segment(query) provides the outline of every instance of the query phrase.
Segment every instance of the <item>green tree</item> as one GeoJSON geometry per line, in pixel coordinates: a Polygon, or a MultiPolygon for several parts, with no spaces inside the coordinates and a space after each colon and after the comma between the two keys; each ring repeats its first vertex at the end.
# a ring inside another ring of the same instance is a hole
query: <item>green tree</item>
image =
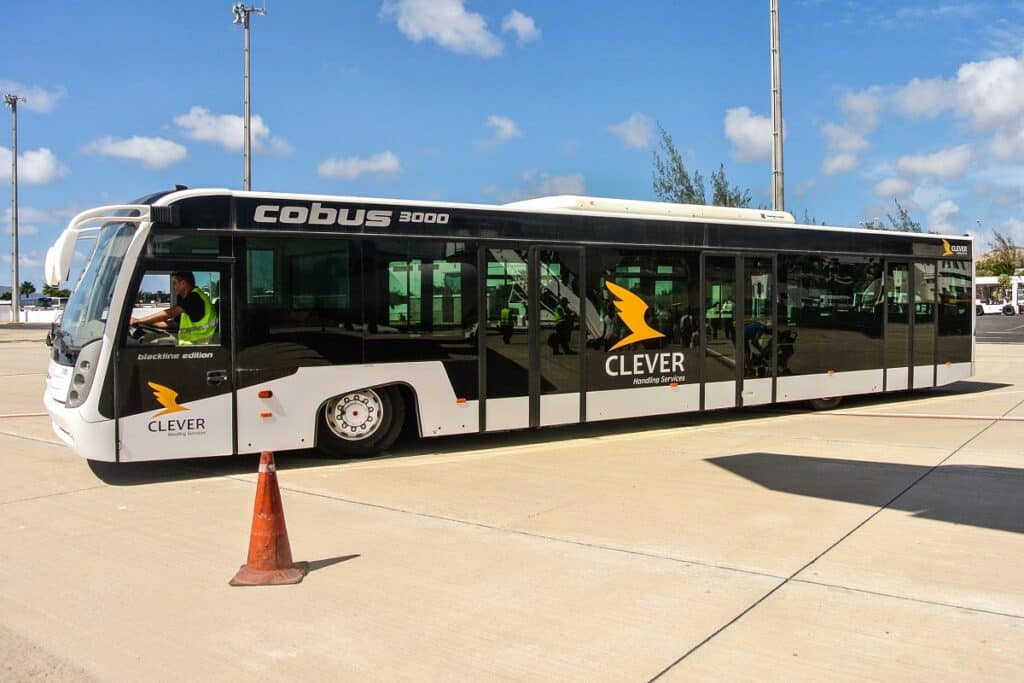
{"type": "Polygon", "coordinates": [[[42,294],[46,296],[62,298],[66,298],[70,296],[70,290],[51,285],[43,285],[42,294]]]}
{"type": "Polygon", "coordinates": [[[749,207],[751,200],[751,195],[749,190],[743,190],[737,185],[730,186],[726,178],[723,164],[720,164],[719,169],[711,174],[711,180],[713,192],[713,204],[717,206],[738,207],[749,207]]]}
{"type": "Polygon", "coordinates": [[[862,226],[867,229],[901,231],[912,232],[923,232],[922,226],[918,221],[914,220],[907,209],[900,204],[898,200],[893,198],[896,208],[896,214],[887,214],[888,226],[882,221],[875,219],[865,221],[862,226]]]}
{"type": "Polygon", "coordinates": [[[921,224],[910,216],[909,211],[902,206],[895,197],[893,200],[896,206],[897,212],[895,217],[891,214],[887,214],[887,218],[890,224],[892,230],[898,231],[915,232],[922,232],[921,224]]]}
{"type": "MultiPolygon", "coordinates": [[[[688,171],[681,155],[674,143],[672,136],[658,123],[659,148],[654,151],[653,189],[657,197],[664,201],[687,204],[706,205],[708,195],[704,177],[698,170],[688,171]]],[[[750,191],[728,183],[723,163],[719,168],[710,175],[712,204],[718,206],[741,207],[749,207],[751,200],[750,191]]]]}
{"type": "Polygon", "coordinates": [[[21,296],[29,296],[37,291],[36,290],[35,286],[32,282],[28,281],[24,281],[20,284],[19,291],[21,296]]]}
{"type": "Polygon", "coordinates": [[[978,275],[997,276],[1006,276],[1009,282],[1009,276],[1014,275],[1017,269],[1024,265],[1020,249],[1013,245],[1009,237],[998,231],[994,231],[992,240],[990,242],[991,251],[986,255],[978,260],[976,271],[978,275]]]}
{"type": "Polygon", "coordinates": [[[699,171],[694,172],[692,179],[686,168],[681,155],[675,145],[670,134],[658,123],[661,153],[655,148],[654,155],[654,172],[653,185],[656,196],[665,201],[688,204],[706,204],[704,181],[699,171]]]}
{"type": "Polygon", "coordinates": [[[11,300],[11,293],[8,291],[1,294],[0,295],[0,300],[4,300],[7,301],[11,300]]]}

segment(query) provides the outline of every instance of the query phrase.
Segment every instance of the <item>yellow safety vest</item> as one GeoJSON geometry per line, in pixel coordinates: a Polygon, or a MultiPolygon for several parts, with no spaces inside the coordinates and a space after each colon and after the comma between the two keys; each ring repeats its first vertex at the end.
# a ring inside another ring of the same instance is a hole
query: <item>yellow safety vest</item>
{"type": "Polygon", "coordinates": [[[183,312],[180,318],[178,341],[178,345],[208,344],[212,342],[217,330],[218,320],[216,311],[210,298],[204,291],[196,287],[192,291],[196,292],[203,302],[204,308],[203,317],[196,321],[191,320],[187,313],[183,312]]]}

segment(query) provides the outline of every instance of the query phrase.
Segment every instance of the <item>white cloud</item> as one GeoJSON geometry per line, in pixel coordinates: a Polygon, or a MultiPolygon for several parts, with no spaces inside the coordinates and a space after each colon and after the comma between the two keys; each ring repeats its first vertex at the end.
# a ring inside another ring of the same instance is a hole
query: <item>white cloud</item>
{"type": "Polygon", "coordinates": [[[486,21],[480,14],[467,11],[462,0],[384,0],[380,14],[382,18],[394,18],[400,31],[407,37],[417,43],[428,39],[447,49],[459,54],[471,54],[486,58],[499,56],[503,49],[502,41],[488,30],[486,21]]]}
{"type": "Polygon", "coordinates": [[[355,180],[363,175],[370,174],[377,175],[380,180],[387,179],[398,175],[402,171],[399,157],[390,151],[385,151],[367,158],[349,157],[344,159],[330,158],[321,163],[318,167],[317,172],[321,177],[330,178],[340,178],[344,180],[355,180]]]}
{"type": "Polygon", "coordinates": [[[888,178],[878,183],[874,188],[874,192],[875,196],[885,199],[886,198],[907,196],[911,191],[912,188],[910,182],[904,178],[888,178]]]}
{"type": "Polygon", "coordinates": [[[822,165],[822,173],[828,176],[835,175],[849,171],[856,167],[858,162],[857,158],[854,154],[844,153],[827,156],[822,165]]]}
{"type": "Polygon", "coordinates": [[[965,144],[927,155],[903,156],[897,160],[896,167],[903,174],[925,176],[929,175],[944,178],[953,178],[960,177],[964,172],[972,157],[972,147],[965,144]]]}
{"type": "MultiPolygon", "coordinates": [[[[35,268],[43,265],[43,257],[37,252],[19,252],[19,256],[18,263],[20,268],[35,268]]],[[[9,265],[11,262],[11,254],[3,254],[1,258],[4,263],[9,265]]],[[[24,273],[20,273],[19,280],[24,281],[27,279],[24,273]]]]}
{"type": "MultiPolygon", "coordinates": [[[[24,222],[19,214],[19,228],[18,232],[20,237],[27,236],[39,235],[39,227],[33,224],[24,222]]],[[[8,217],[5,222],[4,227],[4,234],[10,235],[12,231],[12,227],[8,211],[8,217]]]]}
{"type": "MultiPolygon", "coordinates": [[[[48,184],[66,176],[69,171],[48,148],[40,148],[19,154],[18,161],[18,182],[28,185],[37,185],[48,184]]],[[[0,146],[0,181],[9,181],[11,177],[11,150],[0,146]]]]}
{"type": "Polygon", "coordinates": [[[748,107],[739,107],[727,110],[724,121],[725,135],[735,145],[730,155],[737,160],[748,162],[771,158],[772,136],[771,119],[753,114],[748,107]]]}
{"type": "Polygon", "coordinates": [[[640,113],[633,113],[629,118],[617,124],[610,126],[606,129],[621,139],[628,149],[649,149],[652,132],[651,119],[640,113]]]}
{"type": "Polygon", "coordinates": [[[958,231],[954,219],[960,212],[960,208],[955,202],[947,199],[937,204],[929,211],[928,220],[928,229],[942,233],[950,233],[958,231]]]}
{"type": "MultiPolygon", "coordinates": [[[[186,113],[175,117],[174,122],[189,139],[217,144],[230,151],[241,151],[244,146],[244,120],[242,116],[230,114],[215,114],[200,106],[194,106],[186,113]]],[[[270,130],[259,115],[252,115],[250,129],[253,149],[260,152],[268,150],[280,154],[289,154],[293,150],[284,139],[271,136],[270,130]]]]}
{"type": "Polygon", "coordinates": [[[988,148],[991,154],[996,158],[1003,161],[1008,160],[1024,155],[1024,126],[1020,127],[1006,127],[997,131],[989,143],[988,148]]]}
{"type": "Polygon", "coordinates": [[[875,128],[884,102],[882,89],[876,85],[863,91],[846,93],[840,101],[840,106],[847,116],[855,121],[861,129],[869,132],[875,128]]]}
{"type": "Polygon", "coordinates": [[[933,118],[951,106],[956,93],[952,82],[941,79],[928,79],[924,80],[915,78],[902,88],[898,89],[892,96],[893,104],[898,111],[909,117],[922,117],[933,118]]]}
{"type": "Polygon", "coordinates": [[[541,35],[541,31],[537,28],[533,18],[517,10],[513,10],[506,15],[502,23],[502,32],[513,32],[516,36],[518,44],[522,45],[539,39],[541,35]]]}
{"type": "Polygon", "coordinates": [[[863,135],[849,127],[829,123],[822,126],[822,131],[828,141],[830,149],[837,152],[855,153],[868,147],[868,143],[863,135]]]}
{"type": "Polygon", "coordinates": [[[23,108],[32,111],[42,113],[48,113],[53,110],[58,102],[67,95],[67,90],[63,87],[59,87],[51,91],[38,86],[29,86],[12,81],[0,80],[0,92],[7,94],[8,93],[24,97],[25,101],[18,104],[19,109],[23,108]]]}
{"type": "Polygon", "coordinates": [[[490,115],[485,122],[484,126],[493,130],[494,134],[494,143],[498,143],[520,137],[523,135],[515,121],[507,117],[496,115],[490,115]]]}
{"type": "Polygon", "coordinates": [[[957,87],[956,107],[959,113],[969,119],[974,127],[981,130],[990,130],[999,126],[1019,124],[1019,117],[1024,111],[1024,54],[1019,58],[1003,57],[982,62],[966,63],[959,68],[956,81],[957,87]]]}
{"type": "Polygon", "coordinates": [[[509,191],[502,191],[492,184],[483,188],[484,193],[494,196],[498,201],[505,202],[517,201],[539,197],[557,195],[586,195],[586,182],[582,173],[572,173],[559,176],[533,170],[527,170],[520,175],[526,185],[509,191]]]}
{"type": "Polygon", "coordinates": [[[151,169],[160,169],[183,161],[187,156],[187,151],[185,147],[175,142],[163,138],[134,136],[130,138],[121,139],[108,136],[90,143],[85,146],[83,151],[87,153],[141,161],[144,167],[151,169]]]}

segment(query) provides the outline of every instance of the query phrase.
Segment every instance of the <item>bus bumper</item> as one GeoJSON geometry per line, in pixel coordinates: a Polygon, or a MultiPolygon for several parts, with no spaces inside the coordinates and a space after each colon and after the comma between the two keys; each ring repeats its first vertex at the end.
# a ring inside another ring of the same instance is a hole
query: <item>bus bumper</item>
{"type": "Polygon", "coordinates": [[[109,419],[98,422],[88,422],[84,420],[78,408],[66,408],[63,403],[56,401],[48,391],[44,394],[43,401],[50,416],[54,433],[77,454],[89,460],[114,462],[116,458],[116,452],[114,434],[114,421],[109,419]]]}

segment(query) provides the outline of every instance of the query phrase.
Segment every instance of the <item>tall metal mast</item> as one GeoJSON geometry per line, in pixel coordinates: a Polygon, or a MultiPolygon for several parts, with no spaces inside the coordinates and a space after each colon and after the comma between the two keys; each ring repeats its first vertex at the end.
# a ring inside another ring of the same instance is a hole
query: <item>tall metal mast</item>
{"type": "Polygon", "coordinates": [[[234,16],[234,23],[243,25],[244,31],[244,101],[243,105],[244,133],[244,157],[243,190],[251,190],[251,127],[250,84],[250,14],[266,15],[265,8],[257,8],[240,3],[236,3],[232,9],[234,16]]]}
{"type": "Polygon", "coordinates": [[[12,322],[20,322],[20,299],[18,230],[18,177],[17,162],[18,154],[17,131],[17,105],[19,101],[25,102],[25,98],[8,92],[4,97],[4,101],[12,110],[12,160],[11,179],[12,215],[11,219],[12,241],[12,275],[11,300],[12,322]]]}
{"type": "Polygon", "coordinates": [[[771,66],[772,128],[772,209],[778,211],[785,211],[783,159],[783,130],[781,80],[780,36],[778,0],[770,0],[771,66]]]}

